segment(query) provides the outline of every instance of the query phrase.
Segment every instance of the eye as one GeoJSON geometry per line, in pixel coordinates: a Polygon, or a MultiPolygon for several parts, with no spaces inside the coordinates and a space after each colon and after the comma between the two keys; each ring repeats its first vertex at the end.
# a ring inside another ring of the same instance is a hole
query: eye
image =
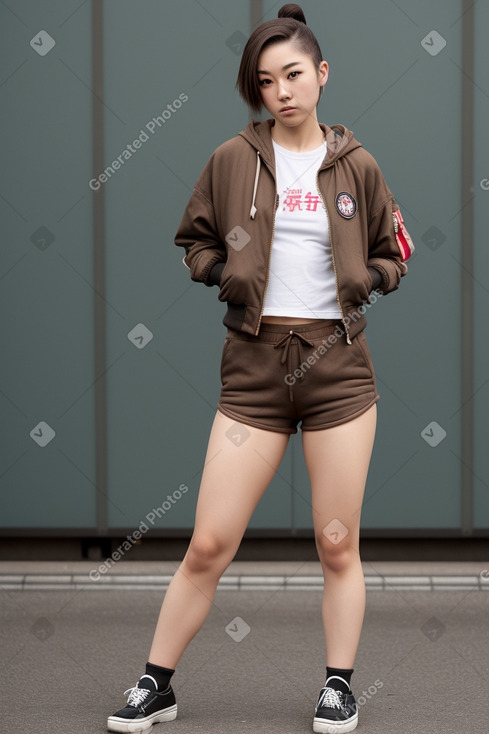
{"type": "MultiPolygon", "coordinates": [[[[293,80],[298,78],[298,76],[303,73],[300,71],[293,71],[289,73],[288,78],[293,80]],[[292,76],[295,75],[297,76],[292,76]]],[[[258,82],[259,86],[262,86],[271,84],[273,82],[269,79],[259,79],[258,82]]]]}

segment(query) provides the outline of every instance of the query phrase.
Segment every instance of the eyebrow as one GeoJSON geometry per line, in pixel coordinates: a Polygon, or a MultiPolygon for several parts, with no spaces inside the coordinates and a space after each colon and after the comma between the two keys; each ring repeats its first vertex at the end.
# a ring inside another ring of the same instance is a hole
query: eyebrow
{"type": "MultiPolygon", "coordinates": [[[[284,71],[293,66],[300,64],[302,62],[292,62],[282,67],[282,71],[284,71]]],[[[258,74],[271,74],[271,72],[262,70],[257,71],[258,74]]]]}

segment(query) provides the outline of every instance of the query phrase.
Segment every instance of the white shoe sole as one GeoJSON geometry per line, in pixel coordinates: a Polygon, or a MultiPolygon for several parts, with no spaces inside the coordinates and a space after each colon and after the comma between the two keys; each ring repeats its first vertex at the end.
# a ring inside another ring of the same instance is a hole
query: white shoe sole
{"type": "Polygon", "coordinates": [[[153,724],[173,720],[177,717],[177,703],[161,713],[156,713],[147,717],[143,720],[133,721],[119,717],[109,716],[107,722],[107,729],[110,731],[126,733],[136,733],[144,732],[151,728],[153,724]]]}
{"type": "Polygon", "coordinates": [[[330,723],[321,718],[314,718],[313,723],[313,732],[320,734],[341,734],[352,731],[357,727],[358,721],[358,712],[351,718],[344,722],[330,723]]]}

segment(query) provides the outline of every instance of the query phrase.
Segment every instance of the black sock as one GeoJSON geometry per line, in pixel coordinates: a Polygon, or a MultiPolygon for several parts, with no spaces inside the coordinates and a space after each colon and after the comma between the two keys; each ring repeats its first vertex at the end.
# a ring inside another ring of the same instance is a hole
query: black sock
{"type": "Polygon", "coordinates": [[[145,673],[140,679],[138,683],[138,688],[146,688],[153,689],[154,685],[151,680],[152,678],[156,682],[157,688],[155,689],[161,692],[167,689],[172,675],[175,671],[174,669],[170,669],[147,662],[145,673]]]}
{"type": "Polygon", "coordinates": [[[327,666],[326,669],[326,682],[325,684],[337,690],[347,693],[351,693],[350,684],[351,676],[354,670],[355,669],[344,669],[334,668],[327,666]]]}

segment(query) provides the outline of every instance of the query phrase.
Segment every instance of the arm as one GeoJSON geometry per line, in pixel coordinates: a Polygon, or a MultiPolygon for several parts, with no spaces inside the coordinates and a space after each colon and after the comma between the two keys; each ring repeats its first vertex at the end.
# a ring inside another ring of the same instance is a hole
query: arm
{"type": "Polygon", "coordinates": [[[372,289],[379,288],[385,294],[397,289],[401,278],[407,273],[408,269],[406,262],[414,251],[414,245],[404,223],[399,207],[387,186],[379,169],[377,169],[377,178],[375,190],[382,193],[383,201],[374,208],[370,216],[368,227],[368,242],[369,246],[367,268],[372,278],[372,289]]]}
{"type": "Polygon", "coordinates": [[[368,266],[367,265],[367,269],[372,279],[372,285],[371,290],[376,290],[382,282],[382,275],[380,271],[374,267],[368,266]]]}
{"type": "Polygon", "coordinates": [[[226,249],[218,234],[214,209],[211,197],[211,181],[213,161],[212,156],[197,181],[187,205],[174,239],[176,245],[184,248],[186,253],[183,259],[184,264],[190,269],[190,276],[192,280],[211,286],[219,283],[226,259],[226,249]]]}

